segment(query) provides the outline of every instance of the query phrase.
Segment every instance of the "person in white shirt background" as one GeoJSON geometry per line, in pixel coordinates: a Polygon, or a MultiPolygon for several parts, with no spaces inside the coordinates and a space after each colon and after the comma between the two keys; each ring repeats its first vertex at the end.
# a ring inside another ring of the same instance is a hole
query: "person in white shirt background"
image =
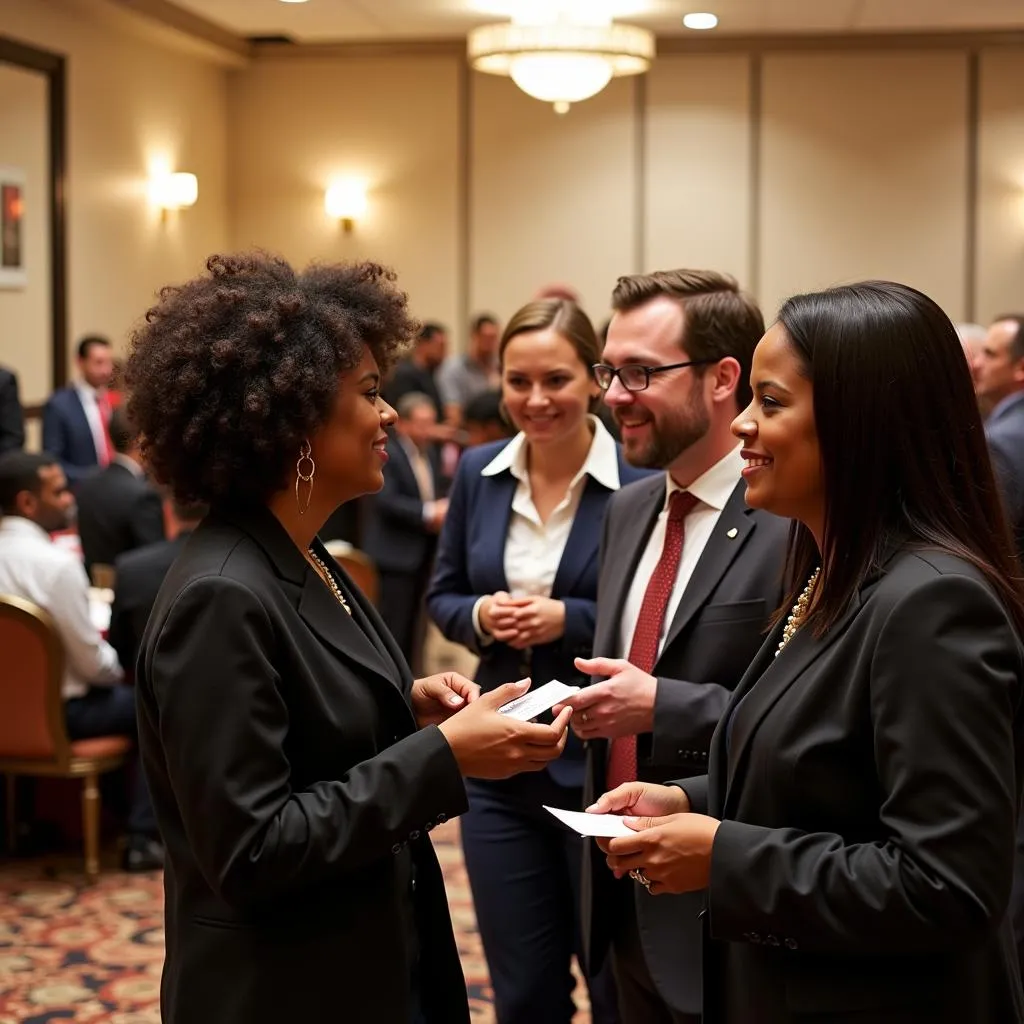
{"type": "MultiPolygon", "coordinates": [[[[0,592],[30,601],[49,613],[60,636],[66,659],[63,693],[67,731],[72,741],[107,735],[136,736],[134,688],[123,683],[124,673],[113,648],[101,637],[89,614],[89,583],[82,562],[76,555],[52,543],[50,533],[67,528],[74,517],[74,499],[58,459],[47,453],[10,452],[0,458],[0,592]]],[[[145,871],[161,867],[163,859],[150,798],[142,771],[133,765],[131,802],[127,824],[128,838],[123,864],[127,870],[145,871]]]]}
{"type": "MultiPolygon", "coordinates": [[[[579,307],[563,298],[529,302],[510,319],[499,345],[502,394],[506,413],[519,432],[514,438],[467,450],[460,459],[439,544],[435,572],[428,595],[428,610],[444,635],[480,654],[476,680],[486,691],[509,679],[530,676],[538,687],[554,677],[570,685],[585,681],[573,664],[574,655],[590,655],[596,611],[599,539],[606,501],[621,486],[646,474],[626,464],[619,448],[592,411],[601,393],[590,372],[601,351],[591,322],[579,307]]],[[[574,1012],[571,956],[580,952],[578,900],[582,852],[580,841],[544,812],[542,804],[580,810],[584,769],[583,747],[578,743],[530,780],[466,781],[471,811],[461,819],[464,854],[500,1024],[569,1024],[574,1012]]],[[[588,978],[593,1022],[607,1024],[618,1021],[613,987],[606,978],[588,978]]]]}

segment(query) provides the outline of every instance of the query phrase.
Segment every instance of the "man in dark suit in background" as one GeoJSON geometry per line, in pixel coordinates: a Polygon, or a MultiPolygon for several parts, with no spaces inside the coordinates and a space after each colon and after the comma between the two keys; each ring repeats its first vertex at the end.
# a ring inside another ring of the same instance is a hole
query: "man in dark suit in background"
{"type": "Polygon", "coordinates": [[[67,479],[73,488],[99,467],[108,466],[113,454],[109,437],[109,422],[112,409],[107,391],[113,375],[114,364],[111,344],[104,336],[90,335],[81,339],[78,346],[78,381],[55,392],[44,406],[42,443],[44,449],[59,459],[67,479]]]}
{"type": "MultiPolygon", "coordinates": [[[[573,728],[588,744],[588,800],[627,779],[664,780],[705,773],[710,739],[730,695],[762,643],[769,618],[781,601],[788,521],[746,507],[740,448],[729,425],[750,400],[749,375],[753,351],[764,331],[761,313],[730,277],[712,272],[680,270],[620,279],[613,296],[614,315],[596,375],[621,431],[625,455],[632,464],[667,471],[623,488],[610,501],[604,520],[594,658],[577,660],[578,668],[606,681],[592,683],[573,699],[573,728]]],[[[700,894],[653,899],[629,877],[616,882],[596,845],[590,844],[584,868],[584,932],[592,973],[612,951],[623,1024],[697,1024],[701,1009],[700,894]]]]}
{"type": "Polygon", "coordinates": [[[87,573],[95,563],[112,565],[117,557],[127,551],[164,540],[165,535],[163,505],[161,495],[147,480],[142,466],[138,435],[122,406],[111,414],[110,433],[114,454],[109,465],[82,483],[77,494],[79,534],[87,573]]]}
{"type": "MultiPolygon", "coordinates": [[[[440,324],[428,322],[421,329],[412,352],[400,360],[394,367],[383,387],[382,392],[385,401],[397,410],[402,397],[413,392],[428,396],[435,410],[437,426],[444,422],[445,411],[436,379],[436,372],[445,359],[447,348],[447,332],[440,324]]],[[[435,440],[439,437],[437,432],[439,428],[435,426],[435,440]]]]}
{"type": "Polygon", "coordinates": [[[1008,518],[1016,540],[1019,553],[1024,557],[1024,313],[999,316],[991,325],[972,367],[979,400],[988,403],[992,410],[986,422],[986,437],[1008,518]]]}
{"type": "Polygon", "coordinates": [[[13,371],[0,366],[0,455],[7,451],[21,449],[24,445],[24,424],[23,411],[20,403],[17,378],[13,371]]]}
{"type": "Polygon", "coordinates": [[[439,452],[431,439],[437,420],[433,402],[427,394],[411,391],[398,400],[398,415],[388,447],[389,463],[384,467],[384,489],[371,497],[364,546],[366,552],[376,563],[380,581],[379,611],[415,672],[419,670],[425,626],[423,603],[433,563],[437,541],[449,503],[444,495],[439,452]]]}
{"type": "Polygon", "coordinates": [[[174,538],[170,540],[162,540],[121,554],[114,563],[115,573],[114,599],[111,612],[108,641],[117,653],[120,663],[129,674],[133,672],[142,636],[163,580],[188,538],[207,512],[206,505],[183,505],[173,501],[171,508],[174,538]]]}

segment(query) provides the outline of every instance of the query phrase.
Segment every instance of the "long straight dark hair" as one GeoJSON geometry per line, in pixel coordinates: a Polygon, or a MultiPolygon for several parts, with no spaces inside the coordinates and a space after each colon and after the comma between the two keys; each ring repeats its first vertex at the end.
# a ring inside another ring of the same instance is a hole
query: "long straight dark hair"
{"type": "Polygon", "coordinates": [[[969,371],[955,328],[940,307],[923,293],[903,285],[875,280],[787,299],[778,316],[813,388],[814,413],[823,469],[825,500],[823,551],[803,524],[794,524],[789,549],[790,592],[783,610],[792,606],[817,563],[822,565],[822,581],[808,622],[820,634],[840,618],[865,580],[877,571],[894,545],[910,543],[944,551],[970,562],[986,577],[1024,636],[1024,593],[1018,561],[997,488],[969,371]]]}

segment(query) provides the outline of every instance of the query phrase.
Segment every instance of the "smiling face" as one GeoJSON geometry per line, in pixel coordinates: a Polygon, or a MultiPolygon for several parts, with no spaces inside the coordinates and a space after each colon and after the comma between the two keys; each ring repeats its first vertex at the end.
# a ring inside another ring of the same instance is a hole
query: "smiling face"
{"type": "MultiPolygon", "coordinates": [[[[709,432],[710,416],[705,396],[706,379],[695,366],[652,374],[647,389],[637,392],[628,392],[616,377],[603,397],[619,427],[625,456],[632,465],[649,468],[669,468],[675,460],[709,432]]],[[[666,297],[659,297],[628,311],[616,313],[611,322],[601,362],[616,368],[631,364],[654,367],[665,366],[687,361],[690,357],[679,340],[684,331],[684,314],[678,302],[666,297]]]]}
{"type": "Polygon", "coordinates": [[[803,522],[821,543],[824,520],[825,493],[820,451],[815,422],[812,384],[783,327],[777,323],[769,329],[755,350],[751,375],[754,400],[733,422],[733,433],[743,441],[742,454],[746,463],[743,475],[747,484],[746,500],[748,505],[803,522]]]}
{"type": "Polygon", "coordinates": [[[506,344],[502,357],[502,397],[509,416],[517,429],[523,432],[531,443],[550,443],[572,437],[584,424],[591,400],[600,392],[571,342],[551,327],[514,335],[506,344]]]}
{"type": "Polygon", "coordinates": [[[360,362],[351,370],[342,374],[332,410],[326,422],[309,439],[316,468],[315,485],[336,500],[337,505],[360,495],[379,491],[383,485],[383,466],[387,460],[385,428],[396,420],[396,412],[379,397],[380,375],[375,358],[365,347],[360,362]]]}

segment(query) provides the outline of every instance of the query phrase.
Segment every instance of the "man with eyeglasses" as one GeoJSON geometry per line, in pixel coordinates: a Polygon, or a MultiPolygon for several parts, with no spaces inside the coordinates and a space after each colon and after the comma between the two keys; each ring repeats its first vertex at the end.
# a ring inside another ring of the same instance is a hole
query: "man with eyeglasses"
{"type": "MultiPolygon", "coordinates": [[[[604,523],[594,656],[575,663],[596,680],[573,699],[572,728],[588,743],[588,798],[632,780],[659,782],[706,773],[709,741],[730,695],[761,644],[768,621],[781,602],[788,521],[746,507],[740,447],[729,426],[751,400],[749,377],[753,351],[764,331],[762,314],[731,277],[708,271],[678,270],[621,278],[613,294],[613,315],[602,359],[592,370],[620,429],[626,457],[634,465],[666,471],[621,489],[609,503],[604,523]]],[[[612,952],[623,1024],[698,1024],[701,1010],[701,894],[650,897],[643,876],[616,881],[595,844],[589,846],[584,865],[584,933],[593,974],[612,952]]]]}

